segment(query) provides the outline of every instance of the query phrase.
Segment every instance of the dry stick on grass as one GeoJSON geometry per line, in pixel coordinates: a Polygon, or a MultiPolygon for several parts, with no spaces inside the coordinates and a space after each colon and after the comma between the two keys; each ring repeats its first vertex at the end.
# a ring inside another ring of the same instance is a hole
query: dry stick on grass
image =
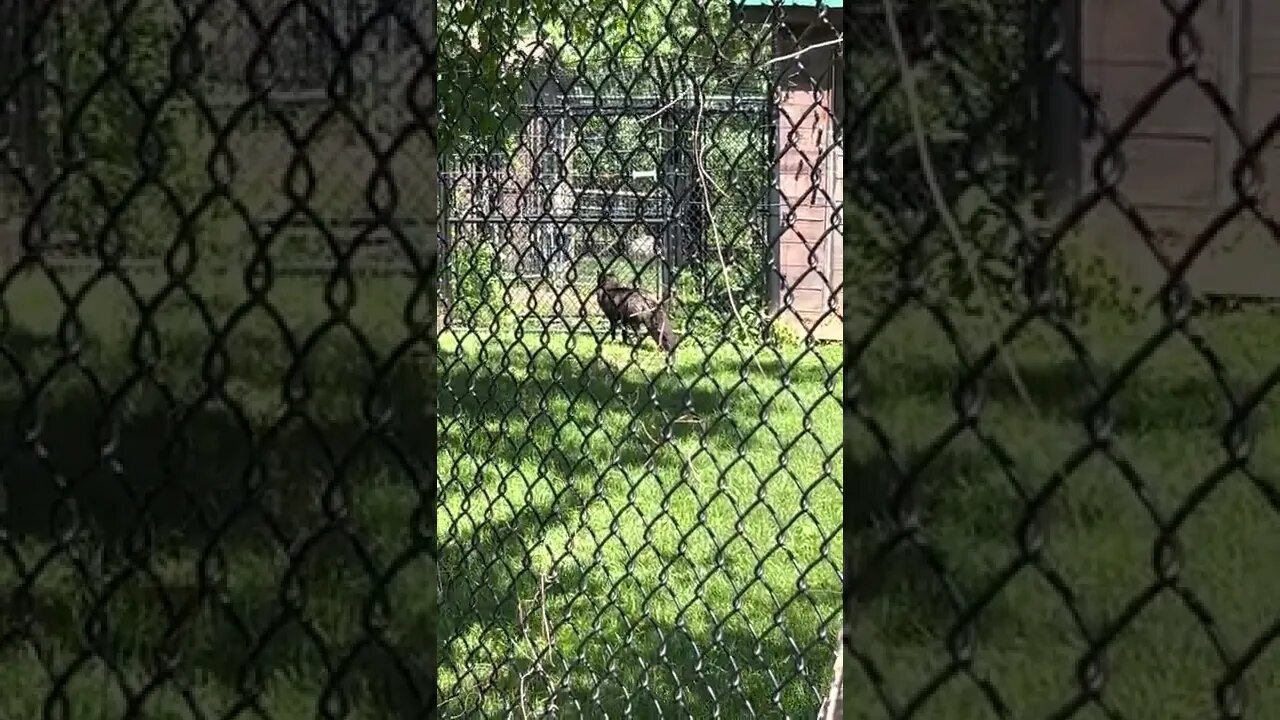
{"type": "MultiPolygon", "coordinates": [[[[539,610],[544,648],[549,653],[552,647],[551,629],[547,612],[547,583],[556,578],[555,573],[544,574],[540,580],[539,597],[539,610]]],[[[556,694],[552,689],[552,685],[548,682],[547,715],[554,716],[557,710],[556,699],[556,694]]],[[[543,658],[540,653],[536,666],[545,678],[547,674],[543,668],[543,658]]]]}
{"type": "Polygon", "coordinates": [[[844,676],[843,672],[844,644],[840,642],[836,655],[832,681],[827,695],[819,712],[818,720],[839,720],[844,717],[843,706],[843,692],[844,676]]]}
{"type": "MultiPolygon", "coordinates": [[[[535,671],[536,667],[536,662],[535,665],[520,675],[518,687],[518,694],[521,717],[526,719],[531,716],[528,705],[528,680],[535,671]]],[[[521,600],[517,602],[518,620],[523,640],[532,647],[528,622],[528,615],[526,609],[526,601],[521,600]]]]}
{"type": "Polygon", "coordinates": [[[531,608],[536,606],[539,617],[541,650],[533,643],[529,628],[529,615],[525,608],[526,602],[518,602],[518,615],[523,638],[531,647],[535,648],[535,658],[532,667],[521,674],[518,688],[521,717],[526,718],[534,717],[528,706],[528,683],[531,677],[535,675],[542,679],[547,695],[547,705],[536,717],[555,717],[557,709],[552,683],[549,679],[544,664],[544,654],[550,652],[552,645],[551,630],[547,612],[547,585],[556,577],[554,573],[544,573],[539,576],[539,587],[534,600],[527,602],[531,608]]]}

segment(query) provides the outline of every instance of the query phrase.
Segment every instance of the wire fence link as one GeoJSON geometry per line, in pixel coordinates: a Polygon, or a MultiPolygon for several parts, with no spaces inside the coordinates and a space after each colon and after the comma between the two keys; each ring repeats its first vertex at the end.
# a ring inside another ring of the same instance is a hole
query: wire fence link
{"type": "Polygon", "coordinates": [[[105,0],[6,0],[0,3],[0,248],[0,510],[0,718],[425,718],[435,705],[434,451],[436,271],[436,58],[434,3],[105,0]]]}
{"type": "Polygon", "coordinates": [[[839,643],[843,479],[839,411],[842,252],[842,43],[838,3],[745,3],[722,0],[571,0],[523,5],[441,2],[442,332],[440,343],[440,538],[439,701],[443,717],[818,717],[839,643]]]}
{"type": "Polygon", "coordinates": [[[1137,2],[1132,3],[860,0],[845,7],[849,78],[848,288],[844,394],[845,450],[853,480],[845,598],[845,716],[860,718],[1269,718],[1280,706],[1275,644],[1280,628],[1275,559],[1280,489],[1272,470],[1280,444],[1274,425],[1277,337],[1275,326],[1280,226],[1266,170],[1276,167],[1280,112],[1274,89],[1273,3],[1137,2]]]}

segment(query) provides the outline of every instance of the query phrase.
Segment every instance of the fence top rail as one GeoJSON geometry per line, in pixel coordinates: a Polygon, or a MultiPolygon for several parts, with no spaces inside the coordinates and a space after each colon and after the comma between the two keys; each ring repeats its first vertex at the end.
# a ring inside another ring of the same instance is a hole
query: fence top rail
{"type": "Polygon", "coordinates": [[[726,112],[756,111],[770,107],[770,98],[763,96],[706,96],[701,98],[685,97],[671,97],[659,95],[618,96],[614,97],[557,95],[543,101],[523,103],[521,109],[530,112],[554,109],[601,111],[625,110],[641,114],[650,114],[659,110],[684,111],[696,110],[726,112]]]}
{"type": "MultiPolygon", "coordinates": [[[[372,216],[339,216],[322,218],[322,226],[331,229],[352,229],[425,228],[428,224],[419,218],[395,216],[387,218],[380,218],[372,216]]],[[[285,221],[274,219],[259,220],[258,226],[268,230],[277,229],[317,229],[317,224],[309,219],[295,217],[285,221]]]]}

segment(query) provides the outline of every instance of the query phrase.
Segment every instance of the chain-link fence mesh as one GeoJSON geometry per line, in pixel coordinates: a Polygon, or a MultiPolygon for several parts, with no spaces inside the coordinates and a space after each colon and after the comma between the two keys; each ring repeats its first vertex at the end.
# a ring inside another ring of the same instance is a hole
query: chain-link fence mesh
{"type": "Polygon", "coordinates": [[[435,24],[432,3],[108,0],[6,0],[0,5],[0,270],[0,665],[2,718],[425,717],[434,704],[435,622],[433,433],[435,313],[435,128],[435,24]]]}
{"type": "Polygon", "coordinates": [[[814,716],[826,692],[838,636],[842,497],[837,388],[841,260],[840,36],[834,7],[683,1],[441,4],[437,68],[434,3],[110,0],[0,2],[0,248],[0,414],[3,418],[0,661],[11,690],[0,696],[0,717],[396,717],[619,716],[665,717],[814,716]]]}
{"type": "Polygon", "coordinates": [[[1280,443],[1274,424],[1277,338],[1273,305],[1280,284],[1278,207],[1268,189],[1280,133],[1274,3],[1040,1],[1025,3],[871,0],[848,6],[851,173],[847,189],[849,238],[844,404],[852,515],[847,543],[845,716],[860,718],[1265,718],[1280,709],[1275,639],[1280,633],[1277,557],[1280,495],[1273,469],[1280,443]]]}
{"type": "Polygon", "coordinates": [[[815,717],[829,685],[839,633],[842,467],[838,393],[841,262],[840,33],[835,5],[684,0],[569,0],[521,5],[450,0],[440,4],[444,328],[440,341],[440,545],[439,700],[444,717],[815,717]]]}

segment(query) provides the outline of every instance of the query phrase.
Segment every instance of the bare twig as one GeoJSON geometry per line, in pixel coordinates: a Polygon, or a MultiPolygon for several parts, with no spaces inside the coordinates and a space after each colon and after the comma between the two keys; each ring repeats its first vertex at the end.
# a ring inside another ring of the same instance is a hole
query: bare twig
{"type": "Polygon", "coordinates": [[[894,0],[882,0],[883,12],[897,61],[917,152],[932,200],[955,251],[961,258],[978,294],[984,317],[990,320],[996,331],[995,344],[1015,389],[1031,411],[1035,412],[1034,404],[1017,370],[1016,364],[1009,349],[1000,339],[1000,331],[994,304],[989,297],[975,258],[967,249],[962,232],[945,199],[934,168],[922,119],[919,98],[916,92],[911,64],[906,52],[894,9],[894,0]]]}
{"type": "MultiPolygon", "coordinates": [[[[538,580],[538,617],[541,622],[542,637],[544,652],[538,652],[538,660],[534,661],[534,666],[540,676],[547,679],[547,670],[542,663],[545,653],[552,651],[552,625],[547,618],[547,583],[557,578],[555,573],[544,573],[538,580]]],[[[553,684],[547,682],[547,709],[544,713],[543,717],[556,717],[556,693],[552,692],[553,684]]]]}
{"type": "MultiPolygon", "coordinates": [[[[706,215],[711,237],[723,279],[730,308],[744,336],[748,335],[749,331],[735,299],[718,223],[708,201],[711,196],[709,190],[714,190],[722,196],[727,194],[708,172],[705,161],[704,144],[701,137],[704,112],[704,104],[700,90],[696,94],[696,111],[692,136],[694,161],[698,179],[702,189],[701,196],[707,207],[706,215]]],[[[758,358],[753,353],[752,360],[758,372],[764,374],[763,368],[758,358]]]]}
{"type": "MultiPolygon", "coordinates": [[[[531,717],[528,705],[528,680],[536,669],[536,664],[520,675],[518,687],[518,700],[522,719],[531,717]]],[[[527,620],[526,602],[521,600],[517,602],[518,622],[523,640],[532,646],[527,620]]]]}
{"type": "Polygon", "coordinates": [[[840,45],[843,41],[843,34],[833,39],[806,46],[794,52],[784,55],[772,58],[760,64],[758,69],[762,69],[769,66],[782,62],[799,58],[808,52],[830,46],[840,45]]]}
{"type": "Polygon", "coordinates": [[[539,576],[538,589],[534,600],[517,602],[519,623],[523,640],[534,650],[534,661],[531,667],[520,675],[518,693],[521,718],[532,718],[536,716],[529,709],[529,680],[535,676],[541,678],[547,695],[545,708],[535,717],[552,718],[556,716],[557,707],[552,683],[545,668],[544,657],[552,648],[551,628],[547,612],[547,591],[548,583],[556,578],[555,573],[544,573],[539,576]],[[539,644],[534,644],[530,631],[529,612],[526,605],[531,609],[536,607],[539,618],[540,631],[539,644]]]}
{"type": "Polygon", "coordinates": [[[643,123],[648,122],[658,117],[672,108],[679,102],[687,97],[687,91],[682,91],[657,110],[641,118],[639,122],[643,123]]]}

